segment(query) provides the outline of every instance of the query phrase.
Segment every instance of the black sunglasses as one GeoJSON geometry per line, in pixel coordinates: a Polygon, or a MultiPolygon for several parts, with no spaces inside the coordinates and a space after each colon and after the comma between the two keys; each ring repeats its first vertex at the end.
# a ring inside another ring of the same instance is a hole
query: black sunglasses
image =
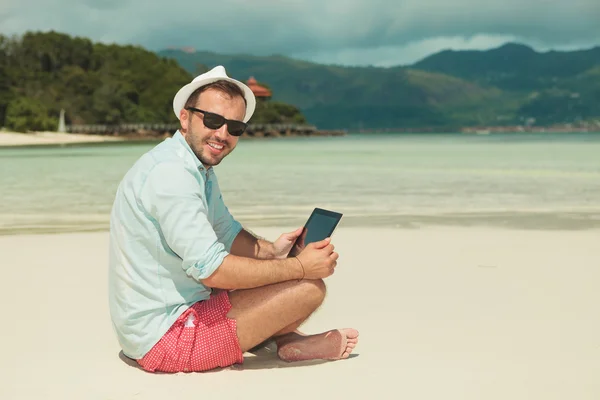
{"type": "Polygon", "coordinates": [[[199,112],[203,113],[203,122],[206,127],[210,129],[218,129],[226,123],[228,132],[233,136],[239,136],[243,134],[247,127],[247,124],[241,121],[235,120],[229,120],[218,114],[213,113],[202,110],[197,108],[192,107],[188,107],[185,109],[194,112],[199,112]]]}

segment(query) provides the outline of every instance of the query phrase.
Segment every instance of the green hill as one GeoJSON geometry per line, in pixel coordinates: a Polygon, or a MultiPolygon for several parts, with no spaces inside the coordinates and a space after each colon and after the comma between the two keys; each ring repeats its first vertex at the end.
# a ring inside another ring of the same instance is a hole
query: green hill
{"type": "Polygon", "coordinates": [[[533,120],[538,124],[570,123],[600,117],[600,47],[584,50],[565,52],[552,51],[540,53],[526,46],[518,44],[507,44],[496,49],[484,51],[445,51],[432,55],[417,63],[412,67],[428,71],[447,74],[467,79],[478,84],[497,87],[517,99],[518,103],[513,119],[522,120],[528,119],[533,120]]]}
{"type": "MultiPolygon", "coordinates": [[[[72,37],[57,32],[39,33],[31,32],[17,38],[10,38],[0,35],[0,125],[17,131],[36,130],[53,130],[57,129],[60,110],[64,109],[67,124],[99,124],[108,125],[126,123],[176,123],[177,119],[172,110],[172,98],[179,88],[191,81],[192,75],[180,66],[175,60],[162,57],[141,47],[110,45],[94,43],[84,38],[72,37]]],[[[255,115],[255,121],[265,123],[304,123],[305,119],[295,106],[274,102],[258,105],[255,115]]]]}
{"type": "Polygon", "coordinates": [[[600,47],[584,50],[564,52],[552,51],[540,53],[525,45],[510,43],[497,48],[485,51],[458,51],[446,50],[427,57],[413,65],[413,68],[455,76],[485,85],[491,85],[506,90],[522,91],[543,89],[553,85],[558,81],[579,75],[595,67],[600,65],[600,47]]]}
{"type": "MultiPolygon", "coordinates": [[[[221,64],[235,77],[245,80],[252,76],[269,84],[273,91],[273,98],[299,106],[310,122],[322,128],[362,128],[417,127],[432,126],[436,127],[453,126],[464,121],[462,117],[452,114],[461,110],[467,110],[483,102],[496,103],[503,94],[495,88],[488,88],[450,76],[404,68],[347,67],[324,65],[296,60],[281,56],[262,57],[243,55],[224,55],[207,52],[189,53],[177,50],[167,50],[158,53],[162,56],[176,59],[184,68],[193,73],[221,64]]],[[[470,119],[475,122],[479,118],[474,115],[470,119]]]]}
{"type": "Polygon", "coordinates": [[[532,91],[527,100],[520,108],[518,112],[523,115],[527,115],[534,119],[541,124],[548,124],[566,122],[576,122],[580,120],[589,120],[600,117],[600,65],[582,73],[556,81],[553,85],[539,91],[532,91]]]}
{"type": "Polygon", "coordinates": [[[564,52],[553,51],[541,53],[521,44],[508,44],[495,49],[484,51],[443,51],[430,56],[411,66],[390,68],[329,66],[291,59],[282,56],[260,57],[244,55],[225,55],[207,52],[189,53],[177,50],[165,50],[158,54],[175,59],[192,74],[199,64],[210,67],[222,63],[234,75],[243,79],[252,76],[268,82],[274,92],[274,98],[297,105],[312,123],[325,128],[415,128],[432,127],[438,129],[477,125],[509,125],[526,123],[545,124],[568,123],[600,117],[600,82],[597,71],[600,61],[600,47],[587,50],[564,52]]]}
{"type": "Polygon", "coordinates": [[[98,44],[84,38],[75,38],[56,32],[44,33],[28,33],[19,38],[10,39],[0,35],[0,73],[3,77],[0,89],[0,124],[16,130],[31,130],[56,129],[58,116],[61,109],[65,109],[67,123],[116,124],[126,122],[174,122],[171,104],[176,89],[190,80],[190,74],[178,65],[175,60],[161,58],[156,54],[138,47],[98,44]]]}

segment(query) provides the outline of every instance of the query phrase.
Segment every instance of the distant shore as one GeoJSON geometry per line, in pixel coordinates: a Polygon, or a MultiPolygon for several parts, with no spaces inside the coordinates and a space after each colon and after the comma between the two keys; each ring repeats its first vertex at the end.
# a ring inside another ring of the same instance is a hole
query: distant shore
{"type": "MultiPolygon", "coordinates": [[[[171,136],[174,132],[165,132],[160,134],[152,133],[130,133],[118,135],[112,134],[43,132],[20,133],[8,131],[0,131],[0,148],[6,147],[60,145],[95,143],[126,142],[159,141],[171,136]]],[[[531,129],[519,129],[507,127],[484,127],[482,128],[464,128],[456,130],[455,133],[472,134],[517,133],[567,133],[590,132],[600,132],[600,126],[596,129],[588,129],[561,127],[539,127],[531,129]]],[[[316,130],[311,132],[297,133],[274,131],[258,131],[243,135],[242,139],[308,136],[344,136],[348,132],[337,130],[316,130]]],[[[349,132],[358,133],[447,133],[452,132],[435,129],[420,129],[364,129],[349,132]]]]}
{"type": "Polygon", "coordinates": [[[452,132],[472,134],[507,133],[575,133],[600,132],[600,121],[593,123],[561,124],[542,126],[513,125],[499,126],[477,126],[449,127],[445,128],[437,127],[405,128],[358,129],[353,132],[360,133],[445,133],[452,132]]]}
{"type": "MultiPolygon", "coordinates": [[[[129,142],[152,141],[159,141],[171,136],[175,131],[171,131],[159,133],[155,132],[135,132],[119,134],[79,133],[42,132],[20,133],[7,131],[0,131],[0,147],[36,146],[51,145],[59,145],[114,142],[129,142]]],[[[347,133],[343,131],[315,130],[303,132],[294,132],[279,130],[266,130],[264,131],[253,131],[248,134],[244,134],[241,138],[261,138],[278,137],[311,136],[341,136],[347,133]]]]}
{"type": "Polygon", "coordinates": [[[125,138],[113,136],[78,134],[51,132],[20,133],[5,131],[0,131],[0,147],[26,146],[47,145],[75,144],[82,143],[122,142],[126,140],[125,138]]]}

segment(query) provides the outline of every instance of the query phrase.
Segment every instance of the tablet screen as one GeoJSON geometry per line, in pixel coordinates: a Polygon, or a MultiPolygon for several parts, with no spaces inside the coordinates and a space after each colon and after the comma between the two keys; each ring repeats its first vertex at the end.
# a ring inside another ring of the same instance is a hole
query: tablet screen
{"type": "Polygon", "coordinates": [[[303,233],[298,239],[295,245],[301,250],[310,243],[320,241],[331,236],[342,217],[342,214],[318,208],[315,208],[304,227],[303,233]]]}

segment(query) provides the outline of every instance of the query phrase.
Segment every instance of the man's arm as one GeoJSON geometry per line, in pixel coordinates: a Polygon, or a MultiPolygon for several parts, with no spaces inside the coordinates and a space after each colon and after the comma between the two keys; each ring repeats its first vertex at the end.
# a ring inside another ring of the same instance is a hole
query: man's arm
{"type": "Polygon", "coordinates": [[[210,287],[229,289],[249,288],[294,279],[300,279],[305,276],[304,267],[311,267],[306,261],[304,266],[299,259],[267,260],[260,260],[232,255],[226,251],[225,247],[218,239],[206,215],[207,211],[201,198],[203,194],[194,177],[177,163],[164,163],[154,167],[149,173],[140,194],[140,201],[146,211],[157,223],[166,242],[171,250],[182,259],[182,267],[188,276],[210,287]]]}
{"type": "Polygon", "coordinates": [[[258,259],[263,259],[263,260],[275,258],[273,243],[255,236],[251,233],[244,229],[242,229],[235,238],[231,247],[230,253],[236,256],[258,259]]]}
{"type": "Polygon", "coordinates": [[[260,260],[236,256],[231,254],[226,256],[222,263],[210,277],[200,280],[205,286],[214,288],[225,289],[248,289],[295,279],[299,280],[303,278],[305,271],[299,260],[294,258],[290,258],[279,260],[260,260]]]}
{"type": "Polygon", "coordinates": [[[312,243],[307,246],[301,255],[284,259],[260,260],[237,256],[229,254],[224,259],[220,266],[209,276],[201,280],[205,286],[223,289],[247,289],[295,279],[321,279],[330,276],[337,264],[338,254],[334,252],[334,247],[328,238],[319,242],[312,243]]]}

